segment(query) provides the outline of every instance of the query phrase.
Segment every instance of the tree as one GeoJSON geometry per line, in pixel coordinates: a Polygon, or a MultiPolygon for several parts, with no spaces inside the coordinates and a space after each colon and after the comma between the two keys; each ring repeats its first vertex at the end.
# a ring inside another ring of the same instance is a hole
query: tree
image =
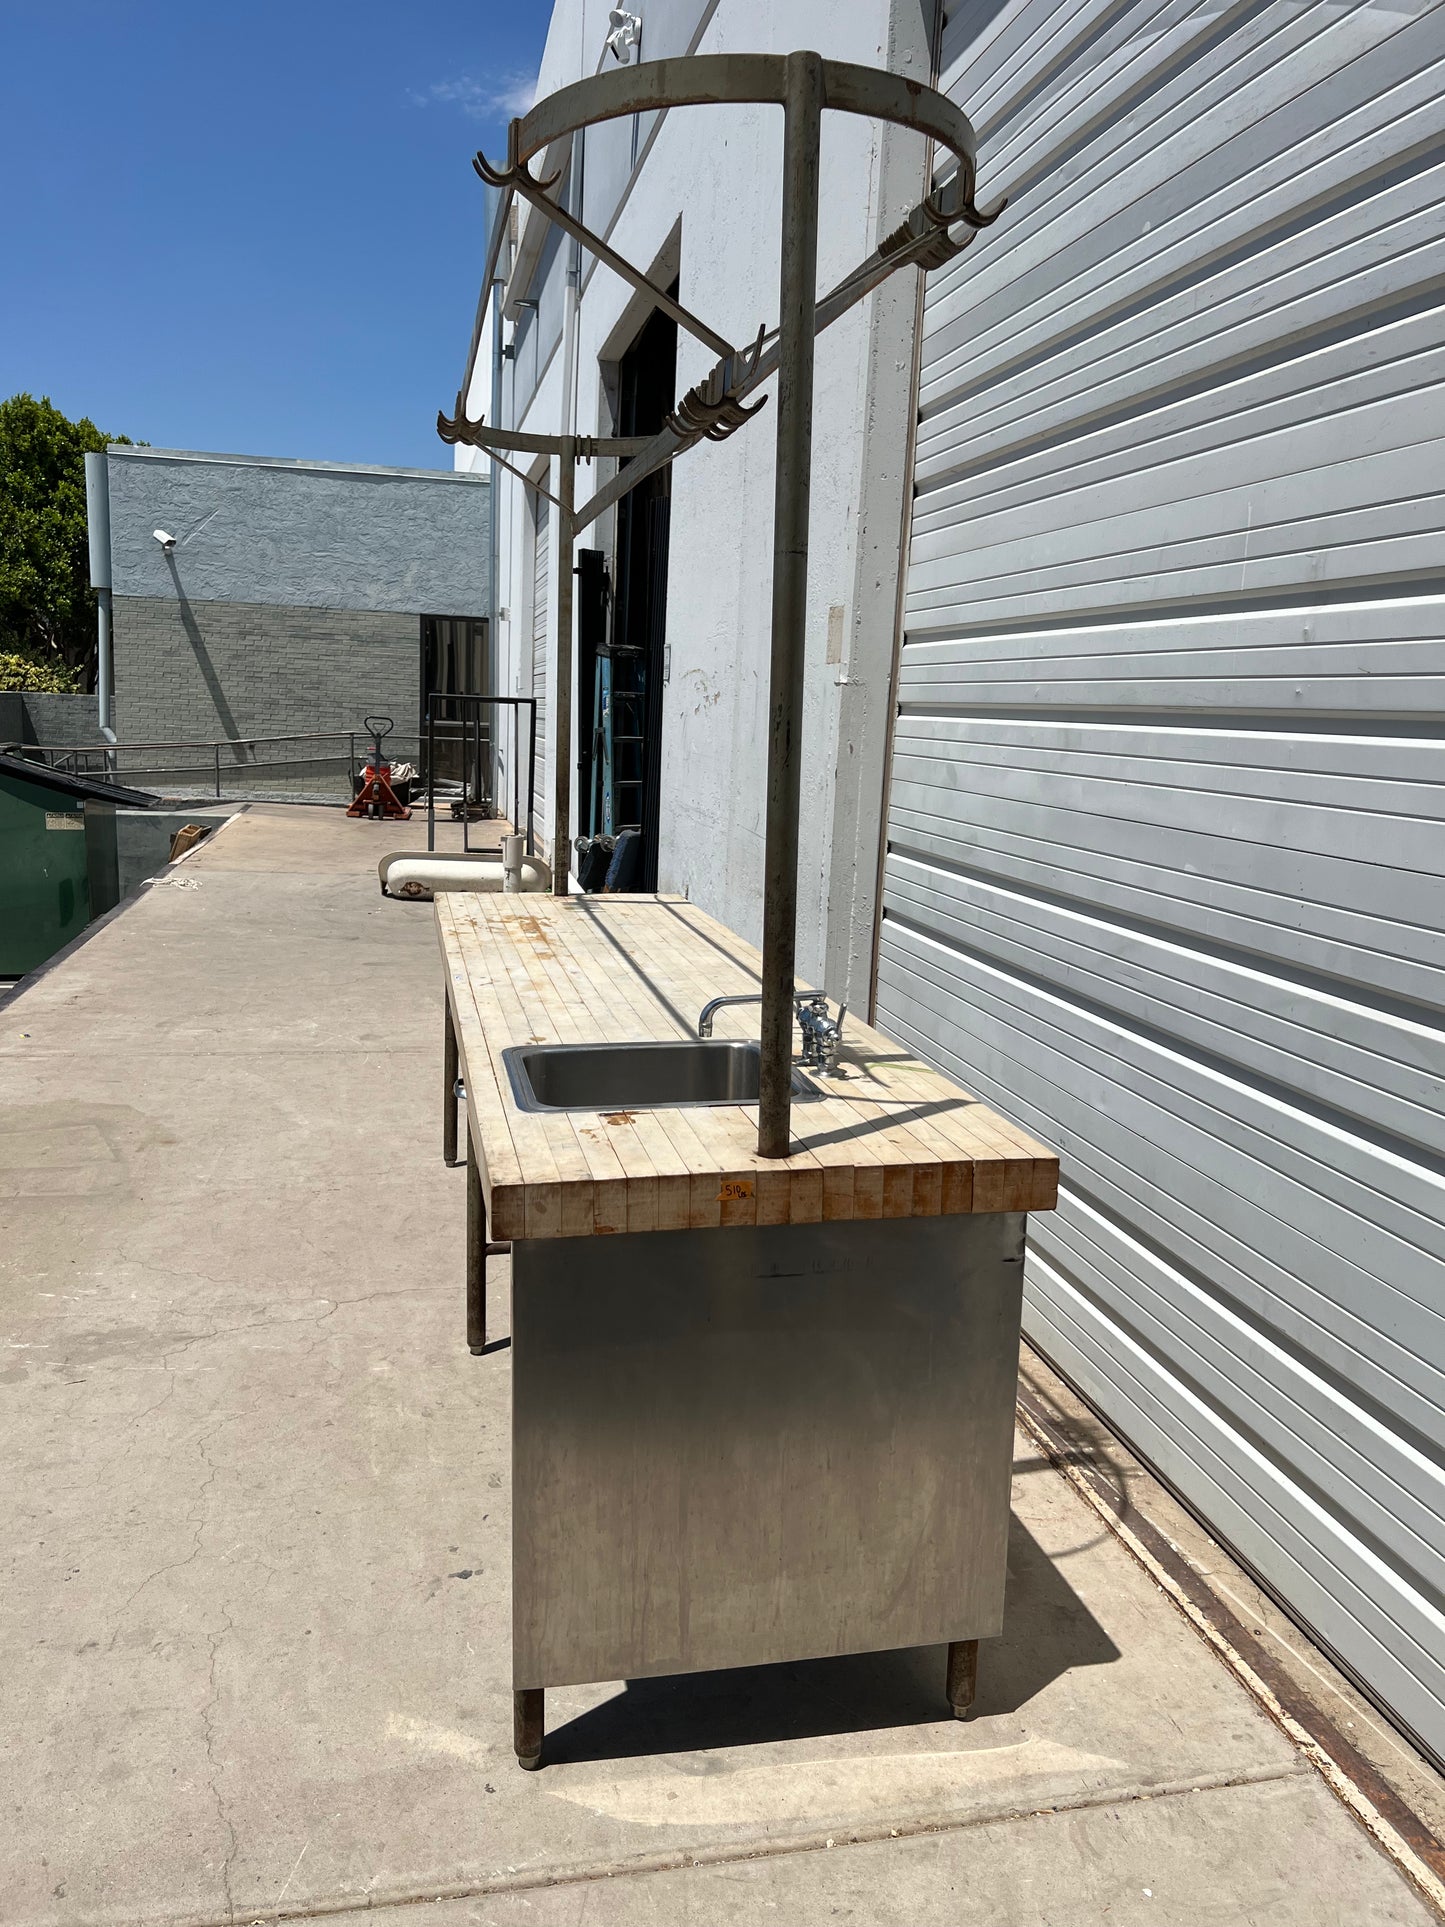
{"type": "Polygon", "coordinates": [[[129,438],[105,436],[87,417],[73,423],[46,399],[22,393],[0,403],[0,651],[35,662],[39,674],[65,676],[71,687],[93,688],[95,671],[96,599],[89,587],[84,454],[129,438]]]}

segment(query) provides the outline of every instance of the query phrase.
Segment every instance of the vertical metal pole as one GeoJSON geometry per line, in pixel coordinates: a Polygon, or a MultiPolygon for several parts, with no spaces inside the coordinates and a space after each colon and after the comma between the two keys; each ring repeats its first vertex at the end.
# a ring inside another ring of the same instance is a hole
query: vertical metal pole
{"type": "Polygon", "coordinates": [[[456,1090],[459,1072],[459,1058],[458,1043],[449,996],[444,994],[443,1130],[444,1163],[450,1168],[457,1164],[458,1130],[458,1101],[456,1090]]]}
{"type": "Polygon", "coordinates": [[[567,434],[562,439],[559,469],[557,643],[554,694],[556,716],[554,788],[553,895],[564,897],[568,894],[571,847],[570,798],[572,771],[573,631],[573,569],[575,461],[575,438],[567,434]]]}
{"type": "Polygon", "coordinates": [[[824,88],[822,62],[817,53],[797,52],[788,55],[784,142],[774,548],[763,933],[759,1156],[784,1158],[789,1152],[801,751],[811,460],[820,132],[824,88]]]}
{"type": "Polygon", "coordinates": [[[478,700],[473,705],[476,717],[475,748],[475,788],[479,809],[483,806],[485,798],[485,785],[483,780],[485,715],[482,701],[478,700]]]}
{"type": "Polygon", "coordinates": [[[218,741],[213,744],[215,771],[215,796],[218,801],[221,796],[220,753],[220,745],[218,741]]]}
{"type": "Polygon", "coordinates": [[[536,699],[531,697],[528,701],[529,723],[529,750],[527,796],[527,851],[529,855],[535,854],[534,843],[534,814],[536,750],[536,699]]]}
{"type": "Polygon", "coordinates": [[[474,1139],[469,1116],[467,1122],[466,1179],[466,1316],[468,1349],[472,1355],[481,1356],[486,1348],[486,1287],[487,1217],[474,1139]]]}
{"type": "Polygon", "coordinates": [[[471,707],[462,702],[462,733],[461,748],[463,834],[462,845],[464,854],[469,852],[470,795],[471,786],[470,765],[471,707]]]}
{"type": "Polygon", "coordinates": [[[427,745],[427,803],[428,815],[427,850],[432,853],[435,848],[435,786],[436,774],[435,751],[435,726],[432,708],[429,703],[426,717],[427,745]]]}

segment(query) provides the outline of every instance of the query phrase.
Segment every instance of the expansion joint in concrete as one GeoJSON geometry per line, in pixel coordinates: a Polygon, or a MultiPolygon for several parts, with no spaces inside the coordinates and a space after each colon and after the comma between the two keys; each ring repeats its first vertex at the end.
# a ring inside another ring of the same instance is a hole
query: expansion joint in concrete
{"type": "Polygon", "coordinates": [[[150,1927],[260,1927],[292,1921],[360,1919],[381,1910],[476,1899],[683,1871],[692,1868],[728,1866],[933,1835],[953,1834],[992,1825],[1024,1823],[1037,1818],[1192,1797],[1308,1778],[1310,1769],[1302,1760],[1296,1766],[1190,1777],[1184,1780],[1096,1789],[1034,1807],[1000,1803],[963,1813],[923,1816],[863,1826],[844,1826],[765,1841],[733,1842],[664,1854],[642,1855],[475,1880],[433,1884],[409,1891],[370,1890],[364,1903],[353,1899],[320,1900],[291,1907],[247,1908],[240,1913],[186,1915],[145,1924],[150,1927]]]}

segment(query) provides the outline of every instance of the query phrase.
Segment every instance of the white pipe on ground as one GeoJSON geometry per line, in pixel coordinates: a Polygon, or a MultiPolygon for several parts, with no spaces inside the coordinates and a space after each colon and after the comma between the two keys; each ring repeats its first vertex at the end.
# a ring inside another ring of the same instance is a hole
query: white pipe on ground
{"type": "MultiPolygon", "coordinates": [[[[507,886],[502,862],[492,859],[480,862],[422,853],[414,856],[401,856],[387,865],[381,882],[385,894],[422,901],[447,892],[502,892],[507,886]]],[[[540,859],[523,856],[518,872],[517,889],[533,893],[549,890],[551,883],[550,867],[540,859]]]]}
{"type": "Polygon", "coordinates": [[[501,840],[503,879],[503,892],[509,894],[522,893],[526,887],[523,880],[523,867],[525,860],[525,838],[519,834],[503,835],[501,840]]]}

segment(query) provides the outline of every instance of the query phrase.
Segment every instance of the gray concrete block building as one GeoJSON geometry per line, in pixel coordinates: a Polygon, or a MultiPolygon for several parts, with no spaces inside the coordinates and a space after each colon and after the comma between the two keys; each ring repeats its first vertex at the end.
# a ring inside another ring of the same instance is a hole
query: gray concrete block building
{"type": "Polygon", "coordinates": [[[173,743],[359,729],[363,715],[380,711],[395,717],[399,742],[416,741],[424,690],[486,688],[490,531],[489,483],[486,477],[453,473],[116,446],[107,451],[116,731],[122,743],[173,743]]]}

